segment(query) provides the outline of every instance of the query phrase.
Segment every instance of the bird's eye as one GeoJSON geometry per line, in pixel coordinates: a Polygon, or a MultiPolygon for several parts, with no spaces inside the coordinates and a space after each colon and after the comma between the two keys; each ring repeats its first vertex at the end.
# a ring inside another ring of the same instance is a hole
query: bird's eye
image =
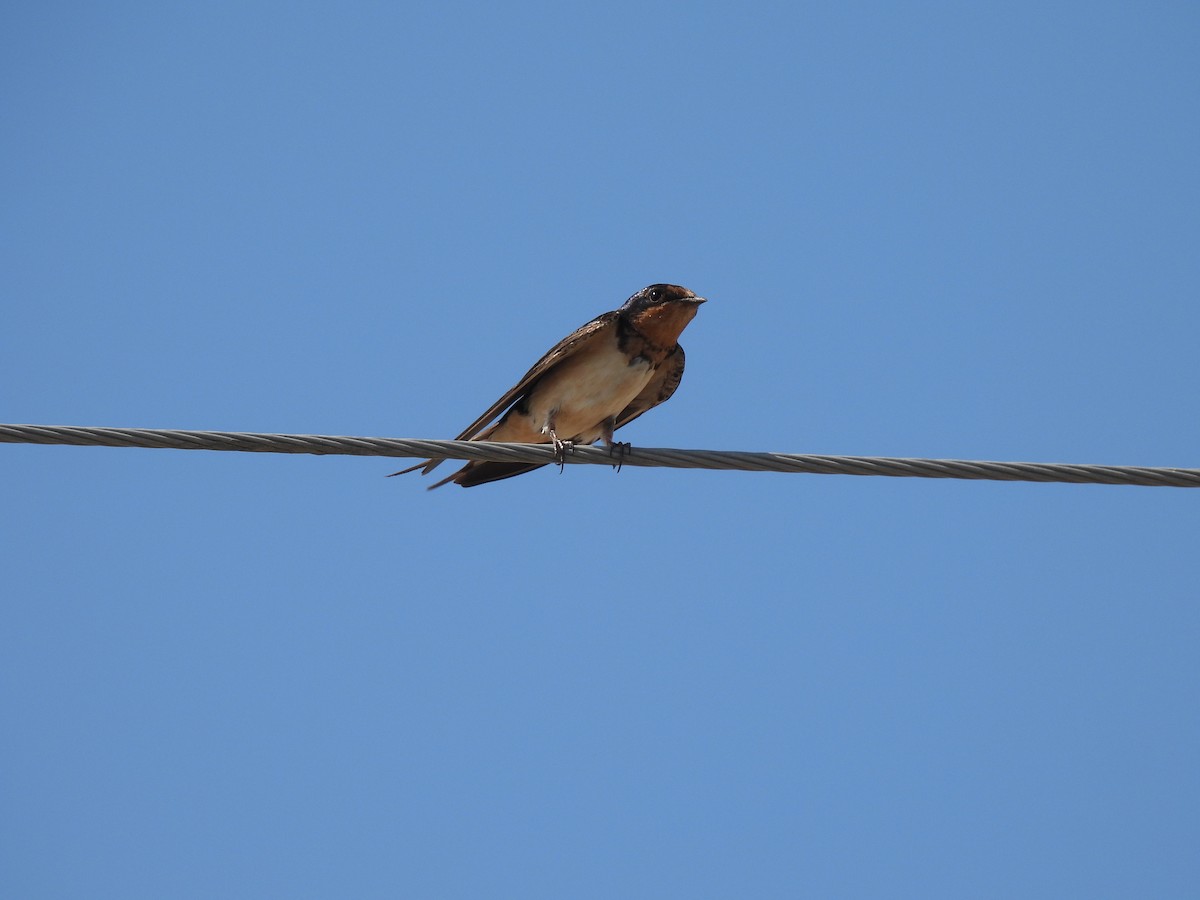
{"type": "Polygon", "coordinates": [[[653,301],[658,301],[661,297],[661,290],[657,289],[652,289],[649,293],[649,299],[653,301]]]}

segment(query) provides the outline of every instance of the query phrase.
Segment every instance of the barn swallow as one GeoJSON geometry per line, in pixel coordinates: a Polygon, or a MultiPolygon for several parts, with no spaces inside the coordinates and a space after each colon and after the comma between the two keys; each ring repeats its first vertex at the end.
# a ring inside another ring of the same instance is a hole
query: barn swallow
{"type": "MultiPolygon", "coordinates": [[[[613,432],[672,396],[682,379],[686,356],[677,339],[705,300],[682,286],[655,283],[634,294],[618,309],[600,315],[558,342],[514,385],[455,439],[553,444],[558,461],[575,444],[591,444],[603,439],[610,449],[625,452],[629,445],[614,443],[613,432]]],[[[543,463],[471,461],[452,475],[432,485],[430,489],[452,482],[468,487],[512,477],[542,467],[543,463]]],[[[420,469],[424,475],[444,461],[436,458],[392,474],[396,475],[420,469]]]]}

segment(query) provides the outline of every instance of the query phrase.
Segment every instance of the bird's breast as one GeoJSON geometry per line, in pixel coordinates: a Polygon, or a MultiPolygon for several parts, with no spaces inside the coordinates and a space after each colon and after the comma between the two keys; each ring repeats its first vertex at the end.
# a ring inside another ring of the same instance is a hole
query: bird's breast
{"type": "Polygon", "coordinates": [[[563,439],[570,439],[593,432],[600,423],[622,411],[647,384],[653,373],[651,362],[643,357],[630,357],[629,353],[619,348],[615,336],[600,340],[557,365],[540,380],[530,394],[528,404],[530,424],[539,429],[553,420],[556,433],[563,439]]]}

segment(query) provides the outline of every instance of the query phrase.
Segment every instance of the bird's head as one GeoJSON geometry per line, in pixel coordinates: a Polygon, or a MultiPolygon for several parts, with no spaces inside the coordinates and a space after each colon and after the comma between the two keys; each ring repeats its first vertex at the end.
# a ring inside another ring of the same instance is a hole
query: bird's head
{"type": "Polygon", "coordinates": [[[681,286],[669,284],[653,284],[639,291],[629,298],[619,311],[639,332],[655,344],[667,348],[674,346],[683,330],[694,317],[699,307],[706,299],[681,286]]]}
{"type": "Polygon", "coordinates": [[[678,305],[695,307],[705,302],[705,298],[699,297],[687,288],[678,285],[666,284],[653,284],[637,292],[628,299],[621,309],[630,312],[648,309],[655,306],[678,305]]]}

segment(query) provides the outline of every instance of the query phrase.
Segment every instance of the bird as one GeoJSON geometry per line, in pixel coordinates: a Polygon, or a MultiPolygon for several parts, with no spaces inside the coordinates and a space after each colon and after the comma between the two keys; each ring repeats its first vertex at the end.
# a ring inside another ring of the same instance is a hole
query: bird
{"type": "MultiPolygon", "coordinates": [[[[599,315],[558,342],[522,378],[458,435],[456,439],[551,444],[561,466],[565,453],[576,444],[592,444],[602,439],[622,460],[630,445],[613,441],[614,432],[672,396],[684,375],[685,354],[677,339],[706,299],[679,285],[659,283],[641,289],[617,309],[599,315]]],[[[505,479],[540,468],[545,463],[473,461],[431,486],[430,490],[452,482],[466,488],[505,479]]],[[[435,457],[391,475],[419,470],[426,475],[445,460],[435,457]]]]}

